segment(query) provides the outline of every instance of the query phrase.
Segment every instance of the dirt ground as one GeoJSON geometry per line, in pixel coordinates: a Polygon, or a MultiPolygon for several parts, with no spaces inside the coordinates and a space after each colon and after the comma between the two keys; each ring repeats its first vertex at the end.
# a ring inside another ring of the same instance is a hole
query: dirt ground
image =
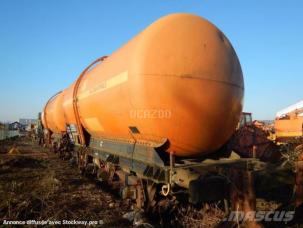
{"type": "MultiPolygon", "coordinates": [[[[123,201],[112,189],[99,183],[94,179],[81,175],[76,167],[71,165],[68,161],[61,160],[56,154],[52,153],[49,149],[41,147],[26,138],[19,138],[1,141],[0,145],[0,227],[4,220],[17,221],[48,221],[48,224],[52,224],[56,221],[61,221],[62,225],[64,220],[90,221],[95,222],[103,227],[133,227],[133,223],[124,217],[128,213],[131,217],[134,211],[131,203],[127,201],[123,201]]],[[[165,213],[160,216],[165,217],[165,226],[174,224],[180,227],[191,224],[195,227],[212,227],[222,219],[223,212],[211,207],[206,210],[195,212],[195,219],[188,216],[188,212],[181,208],[174,215],[165,213]],[[179,217],[182,213],[182,219],[179,217]]],[[[163,226],[163,223],[159,221],[159,216],[152,216],[147,219],[143,219],[149,222],[140,227],[156,227],[163,226]]]]}
{"type": "Polygon", "coordinates": [[[9,220],[45,220],[54,221],[61,220],[94,221],[107,227],[131,227],[131,223],[122,217],[126,212],[131,211],[131,205],[121,200],[108,190],[89,178],[79,174],[77,168],[71,166],[68,161],[61,160],[47,149],[41,147],[25,139],[17,139],[0,142],[0,221],[9,220]]]}
{"type": "MultiPolygon", "coordinates": [[[[76,222],[90,222],[94,225],[105,227],[133,227],[133,223],[128,220],[125,215],[133,213],[133,205],[128,201],[120,199],[117,193],[109,187],[105,186],[88,176],[81,175],[75,165],[71,165],[69,161],[63,161],[55,154],[48,149],[39,146],[26,138],[21,138],[0,141],[0,228],[4,220],[15,221],[29,221],[29,224],[35,224],[31,220],[53,224],[57,222],[70,225],[77,224],[76,222]]],[[[177,211],[174,215],[165,213],[160,215],[168,220],[168,224],[173,224],[178,227],[211,227],[218,226],[224,216],[224,212],[220,209],[215,207],[205,207],[198,211],[190,212],[179,206],[177,211]]],[[[275,210],[280,206],[274,203],[257,200],[257,206],[259,210],[275,210]]],[[[159,222],[159,217],[155,217],[152,221],[149,217],[149,225],[144,227],[157,227],[164,223],[159,222]]],[[[302,222],[303,212],[298,212],[295,217],[301,221],[298,223],[289,224],[289,227],[302,227],[302,222]]],[[[266,227],[284,227],[285,224],[262,224],[266,227]]]]}

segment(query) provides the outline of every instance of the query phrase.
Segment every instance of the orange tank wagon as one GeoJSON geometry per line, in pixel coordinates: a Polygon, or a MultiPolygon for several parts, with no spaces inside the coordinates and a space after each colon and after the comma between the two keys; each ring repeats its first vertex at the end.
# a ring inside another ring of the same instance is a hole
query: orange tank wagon
{"type": "MultiPolygon", "coordinates": [[[[138,207],[161,212],[166,215],[170,214],[172,209],[185,203],[194,203],[198,208],[204,202],[224,202],[225,211],[236,208],[240,211],[255,211],[255,192],[253,187],[258,179],[254,182],[255,171],[263,167],[256,159],[227,157],[231,150],[229,146],[241,115],[244,90],[243,78],[240,64],[234,49],[224,34],[214,25],[201,17],[189,14],[172,14],[162,18],[152,24],[119,49],[110,55],[99,59],[90,64],[70,86],[50,99],[45,107],[42,119],[48,141],[54,150],[59,156],[77,164],[81,172],[89,173],[118,190],[122,198],[134,200],[138,207]],[[227,199],[232,203],[230,208],[227,199]]],[[[247,136],[249,147],[254,140],[253,135],[247,136]]],[[[191,207],[185,210],[187,214],[191,214],[191,207]]],[[[240,146],[245,147],[247,143],[243,142],[240,146]]],[[[261,181],[266,183],[267,178],[261,181]]]]}
{"type": "Polygon", "coordinates": [[[220,30],[208,21],[198,16],[187,14],[173,14],[162,18],[151,25],[111,55],[85,71],[77,81],[47,104],[44,111],[44,126],[55,133],[64,131],[67,125],[75,125],[79,135],[87,134],[90,138],[118,141],[125,143],[149,145],[155,147],[165,144],[165,151],[173,153],[177,156],[188,156],[193,157],[207,155],[221,148],[229,139],[237,126],[242,109],[242,102],[244,90],[242,71],[236,54],[230,42],[220,30]]]}
{"type": "Polygon", "coordinates": [[[64,92],[60,92],[55,95],[48,101],[42,114],[42,122],[45,128],[49,129],[52,133],[55,133],[60,134],[64,132],[66,132],[66,122],[65,118],[62,103],[63,105],[63,97],[64,92]]]}
{"type": "Polygon", "coordinates": [[[161,197],[178,192],[182,188],[188,193],[190,201],[196,203],[205,200],[218,200],[229,191],[225,189],[227,181],[218,173],[213,173],[223,165],[229,170],[232,165],[239,162],[232,159],[212,163],[204,162],[206,158],[213,159],[228,155],[230,151],[228,144],[237,127],[242,110],[244,87],[241,67],[235,51],[226,36],[214,25],[201,17],[189,14],[172,14],[162,18],[152,24],[115,52],[91,63],[70,86],[49,100],[44,109],[42,121],[49,134],[46,134],[55,152],[64,157],[74,158],[77,162],[79,169],[86,172],[91,166],[100,180],[110,183],[119,180],[122,194],[135,200],[140,207],[144,204],[154,205],[155,194],[161,190],[161,197]],[[211,178],[208,172],[212,164],[211,178]],[[219,194],[213,195],[218,190],[219,194]]]}

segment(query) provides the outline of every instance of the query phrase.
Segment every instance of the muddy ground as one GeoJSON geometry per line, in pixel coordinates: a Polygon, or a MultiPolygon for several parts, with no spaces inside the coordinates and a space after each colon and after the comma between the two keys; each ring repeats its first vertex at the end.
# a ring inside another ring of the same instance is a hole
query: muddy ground
{"type": "MultiPolygon", "coordinates": [[[[51,222],[60,221],[63,225],[63,220],[92,221],[103,227],[134,227],[134,220],[130,221],[129,217],[133,216],[134,206],[132,202],[121,199],[116,191],[90,177],[80,174],[76,166],[60,159],[57,154],[52,153],[49,149],[41,147],[27,138],[19,138],[2,141],[0,141],[0,227],[4,220],[25,221],[35,220],[36,221],[48,221],[48,224],[54,224],[51,222]]],[[[220,209],[211,206],[204,208],[201,211],[195,212],[194,216],[182,207],[175,210],[173,214],[166,212],[160,215],[149,215],[143,214],[143,218],[138,218],[146,222],[138,226],[144,227],[177,226],[212,227],[220,222],[224,214],[220,209]]]]}
{"type": "Polygon", "coordinates": [[[79,174],[77,168],[71,166],[68,161],[61,160],[47,149],[40,147],[29,140],[23,139],[1,141],[0,148],[0,221],[7,220],[74,220],[88,220],[97,221],[107,227],[131,227],[131,223],[122,217],[126,212],[131,211],[131,205],[127,202],[122,201],[116,196],[96,182],[87,177],[79,174]]]}
{"type": "MultiPolygon", "coordinates": [[[[118,193],[109,187],[88,176],[81,175],[76,166],[67,161],[60,160],[58,155],[53,153],[48,149],[39,146],[27,138],[20,138],[0,141],[0,228],[4,220],[25,221],[35,220],[36,221],[48,221],[48,223],[57,222],[65,223],[64,220],[72,221],[90,221],[103,227],[134,227],[133,222],[124,217],[128,214],[131,215],[134,210],[134,205],[129,201],[120,199],[118,193]]],[[[165,224],[159,217],[152,215],[147,216],[142,220],[146,221],[145,227],[158,227],[164,225],[168,227],[207,227],[222,226],[221,221],[224,216],[224,212],[215,205],[207,205],[197,211],[187,211],[182,207],[178,207],[171,215],[168,211],[160,215],[166,219],[165,224]]],[[[260,210],[276,210],[280,205],[257,200],[257,208],[260,210]]],[[[288,225],[292,227],[303,227],[303,213],[301,212],[295,215],[300,221],[288,225]]],[[[277,227],[277,223],[272,224],[263,224],[264,226],[277,227]]],[[[285,224],[279,224],[279,227],[284,227],[285,224]]]]}

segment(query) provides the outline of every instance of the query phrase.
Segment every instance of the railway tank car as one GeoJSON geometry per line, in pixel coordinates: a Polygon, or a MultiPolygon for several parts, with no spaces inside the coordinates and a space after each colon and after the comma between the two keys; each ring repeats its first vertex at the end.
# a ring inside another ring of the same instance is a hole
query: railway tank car
{"type": "Polygon", "coordinates": [[[42,122],[44,127],[54,133],[59,134],[66,131],[66,127],[65,125],[66,123],[64,115],[64,111],[62,105],[63,99],[63,92],[59,92],[50,99],[47,104],[44,110],[42,117],[42,122]]]}
{"type": "Polygon", "coordinates": [[[43,126],[56,135],[66,132],[76,146],[79,164],[83,167],[93,160],[98,166],[103,174],[111,172],[107,165],[113,166],[114,172],[119,175],[119,169],[128,174],[140,178],[163,184],[163,191],[169,192],[172,182],[182,187],[189,188],[190,181],[198,177],[186,168],[179,172],[174,168],[177,162],[184,165],[187,158],[197,158],[206,157],[216,152],[225,145],[234,132],[241,114],[244,89],[243,77],[240,64],[232,45],[221,31],[211,23],[201,17],[189,14],[172,14],[162,18],[152,24],[126,44],[111,55],[97,60],[84,70],[77,80],[68,88],[54,98],[45,106],[43,126]],[[181,181],[178,175],[182,175],[186,180],[181,181]],[[54,110],[54,100],[58,106],[54,110]]]}

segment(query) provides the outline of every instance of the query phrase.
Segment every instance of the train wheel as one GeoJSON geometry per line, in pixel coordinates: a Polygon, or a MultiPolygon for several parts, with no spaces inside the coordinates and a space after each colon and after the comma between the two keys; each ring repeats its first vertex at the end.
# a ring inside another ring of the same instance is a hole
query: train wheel
{"type": "Polygon", "coordinates": [[[80,172],[80,173],[84,173],[88,162],[88,158],[87,154],[86,154],[84,149],[79,149],[77,152],[77,158],[78,168],[80,172]]]}
{"type": "Polygon", "coordinates": [[[157,191],[156,184],[153,182],[151,182],[147,181],[146,186],[146,193],[147,197],[146,202],[147,210],[151,210],[156,204],[155,195],[156,197],[156,189],[157,191]]]}
{"type": "Polygon", "coordinates": [[[296,159],[298,161],[303,161],[303,144],[298,145],[295,149],[296,159]]]}
{"type": "Polygon", "coordinates": [[[145,199],[144,185],[142,181],[140,181],[142,182],[138,184],[136,188],[136,204],[137,208],[144,209],[145,201],[146,197],[145,199]]]}
{"type": "Polygon", "coordinates": [[[137,207],[145,210],[146,211],[150,211],[155,207],[156,203],[155,197],[156,195],[156,189],[157,191],[156,185],[154,182],[146,180],[141,180],[139,184],[137,186],[137,192],[136,203],[137,207]]]}
{"type": "Polygon", "coordinates": [[[51,152],[56,153],[58,152],[58,146],[57,142],[52,142],[51,147],[51,152]]]}

